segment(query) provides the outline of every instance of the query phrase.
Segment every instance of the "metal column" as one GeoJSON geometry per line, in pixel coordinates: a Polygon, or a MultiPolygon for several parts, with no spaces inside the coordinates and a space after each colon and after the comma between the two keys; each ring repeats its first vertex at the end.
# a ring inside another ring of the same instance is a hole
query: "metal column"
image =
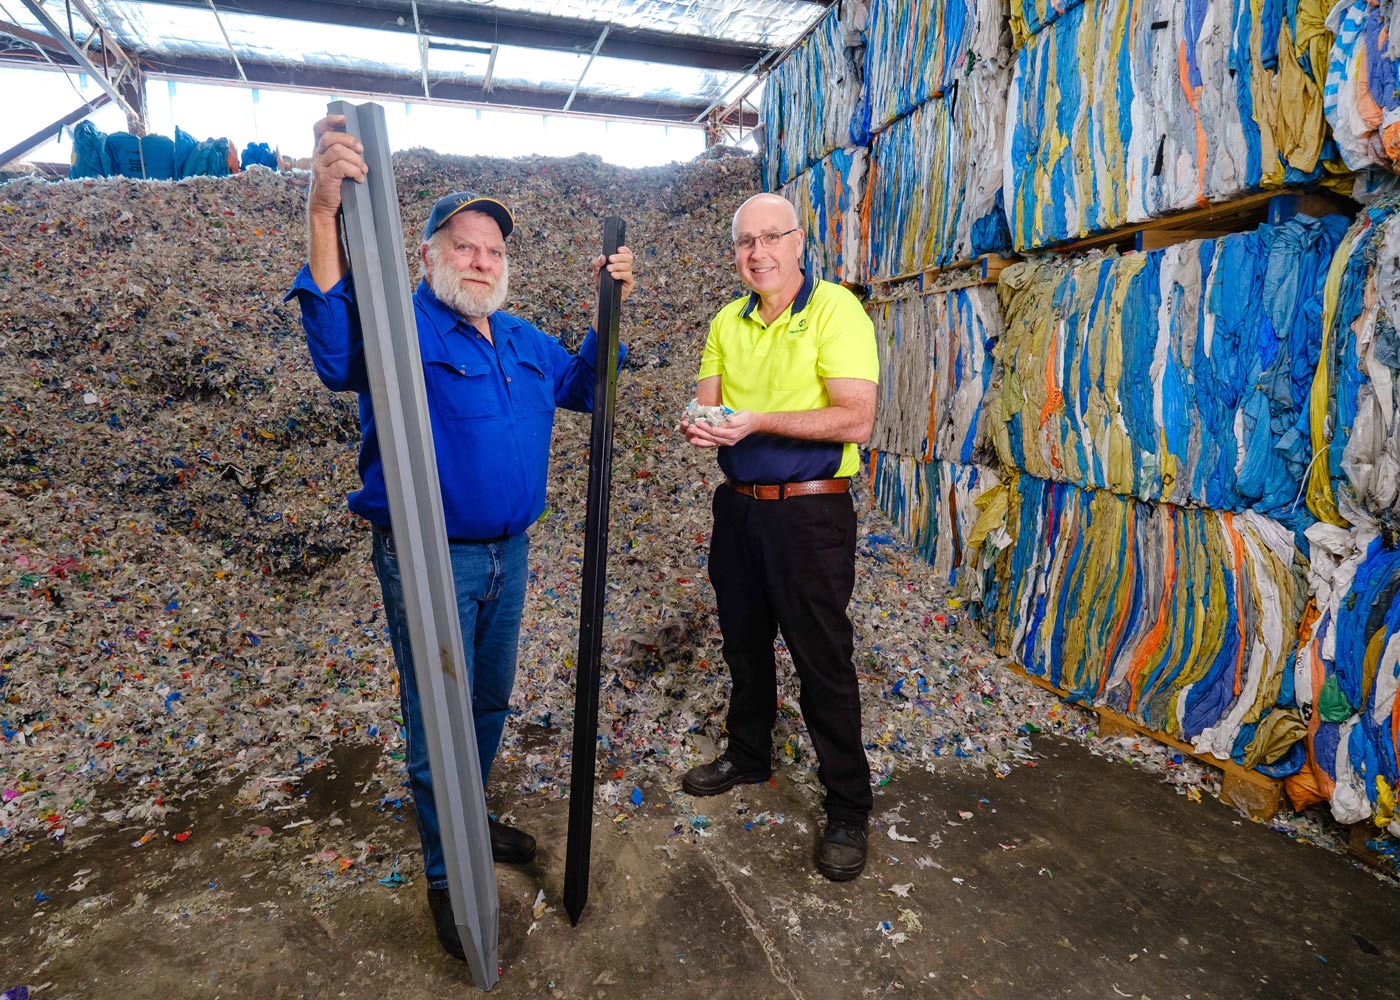
{"type": "Polygon", "coordinates": [[[346,130],[361,141],[368,170],[367,182],[343,181],[342,190],[346,243],[363,332],[371,394],[404,593],[415,676],[419,691],[453,912],[475,985],[485,991],[498,981],[498,899],[459,621],[455,602],[447,535],[384,112],[381,106],[334,101],[327,110],[346,116],[346,130]]]}
{"type": "MultiPolygon", "coordinates": [[[[602,626],[606,592],[606,566],[616,394],[621,288],[604,267],[599,278],[599,305],[592,418],[578,658],[576,670],[576,697],[564,892],[565,909],[576,926],[587,903],[595,779],[602,626]]],[[[606,257],[616,253],[626,237],[624,220],[609,216],[604,223],[603,252],[606,257]]]]}

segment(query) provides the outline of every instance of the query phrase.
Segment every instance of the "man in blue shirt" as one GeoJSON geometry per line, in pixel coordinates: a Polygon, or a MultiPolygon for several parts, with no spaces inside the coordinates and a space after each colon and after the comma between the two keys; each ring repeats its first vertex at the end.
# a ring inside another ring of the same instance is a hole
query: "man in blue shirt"
{"type": "MultiPolygon", "coordinates": [[[[499,744],[513,687],[528,564],[528,527],[542,514],[553,417],[556,406],[587,412],[593,403],[596,332],[590,328],[575,356],[531,324],[499,310],[508,295],[508,259],[505,243],[515,224],[507,206],[493,199],[462,191],[437,200],[430,213],[419,252],[425,276],[414,293],[414,307],[444,510],[482,777],[485,783],[499,744]]],[[[313,366],[328,389],[358,392],[362,439],[358,467],[364,488],[349,495],[349,508],[372,523],[374,565],[383,594],[408,738],[407,767],[423,848],[429,902],[440,941],[453,957],[465,959],[451,910],[424,729],[410,652],[403,596],[352,279],[337,228],[343,179],[363,180],[367,171],[357,139],[333,129],[345,119],[330,115],[317,124],[308,210],[309,259],[287,296],[298,298],[313,366]]],[[[491,818],[492,856],[501,863],[526,863],[534,857],[535,839],[491,818]]],[[[605,263],[626,300],[634,287],[631,251],[624,246],[605,263]]]]}

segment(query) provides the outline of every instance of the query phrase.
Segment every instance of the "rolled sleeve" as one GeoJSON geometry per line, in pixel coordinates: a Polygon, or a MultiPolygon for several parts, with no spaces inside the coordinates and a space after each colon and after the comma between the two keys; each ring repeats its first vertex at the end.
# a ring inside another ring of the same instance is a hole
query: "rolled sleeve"
{"type": "Polygon", "coordinates": [[[333,391],[368,392],[369,387],[364,358],[363,338],[355,301],[352,277],[348,274],[332,288],[323,292],[311,277],[309,266],[304,265],[284,299],[296,299],[301,307],[302,323],[313,365],[323,384],[333,391]]]}
{"type": "MultiPolygon", "coordinates": [[[[592,409],[596,368],[594,362],[598,349],[598,334],[590,325],[584,337],[577,353],[571,356],[554,339],[550,338],[559,353],[555,367],[556,375],[555,392],[556,406],[588,413],[592,409]]],[[[616,365],[620,372],[628,352],[626,345],[619,343],[616,365]]]]}

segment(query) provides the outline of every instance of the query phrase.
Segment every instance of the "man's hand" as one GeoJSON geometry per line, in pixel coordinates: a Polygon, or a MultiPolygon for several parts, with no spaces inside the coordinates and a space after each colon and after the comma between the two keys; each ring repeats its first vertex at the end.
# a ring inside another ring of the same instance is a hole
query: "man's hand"
{"type": "Polygon", "coordinates": [[[316,144],[312,160],[312,173],[308,210],[312,220],[333,219],[341,207],[341,183],[346,177],[363,183],[367,174],[367,167],[362,156],[363,146],[352,135],[335,130],[344,125],[346,120],[344,115],[328,115],[314,125],[316,144]]]}
{"type": "Polygon", "coordinates": [[[713,425],[703,422],[682,422],[682,428],[689,443],[698,447],[708,448],[733,445],[759,430],[760,415],[746,410],[731,414],[723,423],[713,425]]]}
{"type": "Polygon", "coordinates": [[[336,218],[341,205],[341,183],[346,177],[362,183],[367,176],[367,167],[362,157],[363,147],[353,136],[334,130],[345,124],[344,115],[329,115],[314,124],[316,146],[312,161],[312,177],[308,201],[308,225],[309,235],[308,262],[312,278],[322,291],[328,291],[342,279],[348,270],[348,264],[340,243],[336,218]]]}
{"type": "MultiPolygon", "coordinates": [[[[607,258],[607,266],[609,273],[621,286],[621,300],[625,301],[635,288],[635,280],[633,272],[634,254],[626,245],[619,247],[618,252],[607,258]]],[[[594,258],[595,277],[599,275],[604,264],[604,257],[600,254],[594,258]]],[[[598,324],[595,318],[595,330],[598,324]]]]}

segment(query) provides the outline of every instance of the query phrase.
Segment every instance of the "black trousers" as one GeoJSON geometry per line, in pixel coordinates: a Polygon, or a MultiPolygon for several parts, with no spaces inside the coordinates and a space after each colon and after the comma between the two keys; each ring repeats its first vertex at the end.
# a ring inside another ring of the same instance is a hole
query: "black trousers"
{"type": "Polygon", "coordinates": [[[853,629],[846,611],[854,586],[855,513],[851,494],[822,494],[770,501],[756,500],[720,484],[713,498],[714,523],[709,562],[710,579],[716,591],[724,655],[732,680],[726,756],[743,769],[767,771],[771,766],[772,733],[777,707],[775,641],[779,628],[791,653],[800,683],[800,708],[818,758],[819,777],[826,789],[825,809],[831,819],[863,821],[872,807],[869,766],[863,747],[858,685],[853,663],[853,629]]]}

